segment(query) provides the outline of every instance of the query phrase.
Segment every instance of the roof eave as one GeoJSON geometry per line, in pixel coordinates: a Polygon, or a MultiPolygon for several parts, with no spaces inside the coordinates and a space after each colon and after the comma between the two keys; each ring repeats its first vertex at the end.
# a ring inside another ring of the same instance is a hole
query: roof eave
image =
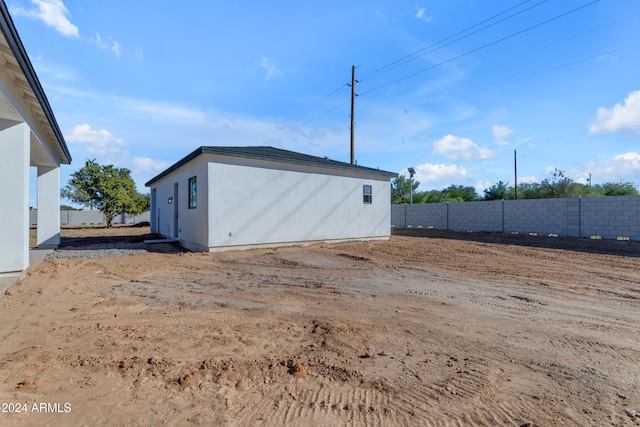
{"type": "MultiPolygon", "coordinates": [[[[245,158],[249,159],[270,161],[278,163],[307,165],[306,163],[271,159],[267,158],[262,159],[255,156],[251,156],[240,154],[222,154],[216,151],[215,147],[201,146],[147,182],[145,184],[146,187],[150,187],[155,182],[197,157],[201,154],[207,154],[216,155],[224,157],[237,158],[245,158]]],[[[376,169],[354,165],[352,167],[346,168],[344,166],[351,166],[345,163],[342,167],[337,167],[329,165],[317,166],[326,168],[327,169],[349,171],[379,175],[388,177],[389,179],[397,177],[397,173],[376,169]]]]}
{"type": "Polygon", "coordinates": [[[167,175],[189,161],[202,154],[202,150],[203,146],[198,148],[168,168],[145,183],[145,187],[149,187],[152,183],[158,180],[167,175]]]}
{"type": "Polygon", "coordinates": [[[1,22],[1,29],[13,54],[42,109],[62,151],[65,159],[60,159],[61,163],[70,164],[72,159],[69,151],[46,96],[37,76],[30,61],[6,6],[4,0],[0,0],[0,12],[4,18],[1,22]]]}

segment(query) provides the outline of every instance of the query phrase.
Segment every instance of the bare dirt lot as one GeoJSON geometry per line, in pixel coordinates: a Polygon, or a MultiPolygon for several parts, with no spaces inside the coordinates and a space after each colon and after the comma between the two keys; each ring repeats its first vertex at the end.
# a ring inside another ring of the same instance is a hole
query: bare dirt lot
{"type": "MultiPolygon", "coordinates": [[[[640,255],[639,243],[434,232],[392,237],[390,241],[356,242],[218,253],[184,253],[177,250],[97,259],[56,259],[38,264],[0,299],[0,424],[4,425],[237,426],[630,426],[640,424],[640,255]]],[[[104,230],[101,237],[112,242],[138,240],[149,228],[129,229],[109,238],[104,230]]],[[[76,238],[97,232],[74,232],[76,238]]]]}

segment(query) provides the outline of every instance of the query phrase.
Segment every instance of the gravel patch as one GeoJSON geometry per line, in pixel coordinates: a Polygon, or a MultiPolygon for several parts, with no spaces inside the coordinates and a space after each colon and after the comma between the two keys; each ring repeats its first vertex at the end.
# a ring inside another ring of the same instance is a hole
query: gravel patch
{"type": "Polygon", "coordinates": [[[45,258],[46,262],[55,259],[67,258],[80,259],[94,259],[98,258],[122,256],[139,255],[148,253],[147,246],[143,243],[118,242],[116,243],[105,243],[85,245],[78,247],[70,246],[57,249],[45,258]]]}

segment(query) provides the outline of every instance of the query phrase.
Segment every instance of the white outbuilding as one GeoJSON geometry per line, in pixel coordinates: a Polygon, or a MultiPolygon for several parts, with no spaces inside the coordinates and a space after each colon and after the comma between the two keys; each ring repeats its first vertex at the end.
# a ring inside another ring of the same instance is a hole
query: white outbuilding
{"type": "Polygon", "coordinates": [[[212,251],[274,246],[325,241],[388,239],[391,231],[390,218],[390,178],[397,177],[396,173],[346,163],[271,147],[218,147],[202,146],[146,183],[151,190],[151,231],[178,240],[185,248],[195,251],[212,251]]]}
{"type": "Polygon", "coordinates": [[[29,267],[30,259],[29,239],[30,183],[30,167],[37,167],[37,245],[41,248],[52,248],[57,246],[60,240],[60,164],[70,164],[71,157],[49,104],[12,21],[4,1],[0,1],[0,184],[0,261],[0,277],[18,275],[29,267]]]}

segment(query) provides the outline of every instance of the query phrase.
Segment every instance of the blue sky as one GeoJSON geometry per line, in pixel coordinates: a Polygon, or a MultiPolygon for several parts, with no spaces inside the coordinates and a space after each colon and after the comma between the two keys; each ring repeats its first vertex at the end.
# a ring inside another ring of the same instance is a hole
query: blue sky
{"type": "Polygon", "coordinates": [[[72,154],[74,164],[62,167],[61,184],[88,159],[131,169],[139,191],[148,192],[143,183],[201,145],[267,145],[349,162],[351,65],[356,67],[355,156],[358,164],[403,173],[413,165],[422,190],[441,189],[451,184],[475,186],[479,193],[499,180],[514,183],[513,158],[517,149],[519,182],[544,180],[556,167],[578,182],[585,182],[591,172],[594,183],[631,181],[640,186],[640,3],[636,0],[458,0],[442,1],[366,0],[309,2],[293,1],[155,1],[5,0],[72,154]]]}

